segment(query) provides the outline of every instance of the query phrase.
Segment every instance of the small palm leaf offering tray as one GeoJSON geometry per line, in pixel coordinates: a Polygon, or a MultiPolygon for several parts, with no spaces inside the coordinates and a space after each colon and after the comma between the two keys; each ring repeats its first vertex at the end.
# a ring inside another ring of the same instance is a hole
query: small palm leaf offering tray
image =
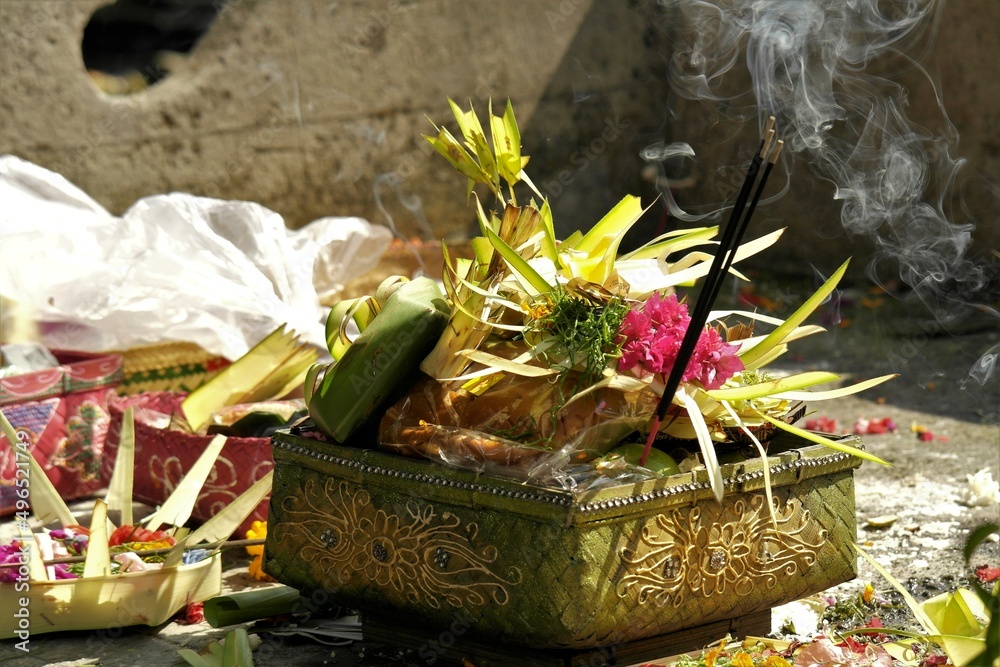
{"type": "Polygon", "coordinates": [[[781,231],[744,242],[743,233],[782,146],[768,127],[726,228],[706,227],[669,232],[628,253],[618,253],[623,236],[644,212],[638,198],[627,196],[587,232],[556,239],[550,205],[528,178],[512,107],[488,116],[489,140],[476,113],[451,104],[463,140],[442,128],[427,140],[467,178],[482,236],[472,239],[473,258],[455,258],[443,248],[444,288],[427,279],[387,279],[375,294],[335,305],[326,328],[333,364],[313,366],[304,385],[311,422],[278,432],[272,441],[276,469],[264,570],[287,585],[333,592],[338,603],[362,609],[372,617],[407,617],[441,629],[460,621],[469,635],[542,648],[583,648],[619,645],[761,611],[855,577],[853,471],[868,455],[856,438],[830,438],[793,426],[804,404],[860,391],[890,378],[884,376],[839,389],[809,390],[841,378],[825,371],[779,376],[766,369],[794,340],[823,330],[804,321],[834,289],[846,264],[785,321],[749,312],[711,310],[733,264],[774,244],[781,231]],[[680,291],[703,281],[694,305],[680,291]],[[496,207],[482,204],[475,187],[495,195],[496,207]],[[536,197],[519,204],[515,189],[536,197]]]}
{"type": "MultiPolygon", "coordinates": [[[[226,438],[218,435],[164,503],[143,522],[132,522],[132,475],[135,447],[131,408],[126,413],[120,445],[107,497],[95,502],[89,529],[77,525],[72,513],[26,448],[17,447],[20,490],[15,516],[18,531],[14,541],[0,547],[0,639],[16,638],[26,646],[31,636],[60,631],[95,630],[164,623],[190,603],[206,600],[221,593],[221,545],[270,490],[271,473],[194,531],[183,527],[190,517],[199,489],[208,477],[226,438]],[[44,527],[56,524],[60,527],[33,532],[29,527],[29,505],[34,516],[44,527]],[[112,516],[122,524],[112,523],[112,516]]],[[[0,412],[0,424],[12,444],[25,442],[0,412]]]]}

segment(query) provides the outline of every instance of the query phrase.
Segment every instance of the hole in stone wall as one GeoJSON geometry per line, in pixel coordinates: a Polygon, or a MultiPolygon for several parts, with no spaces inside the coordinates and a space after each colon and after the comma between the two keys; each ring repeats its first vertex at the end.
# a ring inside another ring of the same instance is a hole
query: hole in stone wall
{"type": "Polygon", "coordinates": [[[226,3],[225,0],[120,0],[95,11],[84,30],[81,46],[83,60],[86,70],[96,85],[106,93],[118,95],[132,94],[144,90],[160,81],[183,64],[186,57],[211,26],[226,3]]]}

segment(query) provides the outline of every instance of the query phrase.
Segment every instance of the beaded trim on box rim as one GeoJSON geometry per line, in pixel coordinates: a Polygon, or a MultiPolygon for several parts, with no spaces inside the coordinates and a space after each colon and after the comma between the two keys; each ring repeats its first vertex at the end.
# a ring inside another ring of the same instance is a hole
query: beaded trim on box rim
{"type": "MultiPolygon", "coordinates": [[[[490,494],[495,496],[536,501],[566,507],[573,507],[573,498],[564,494],[525,490],[519,491],[498,488],[487,485],[448,479],[425,474],[406,472],[321,453],[300,445],[274,440],[272,445],[296,454],[331,463],[364,473],[445,487],[490,494]]],[[[622,507],[695,491],[711,489],[708,481],[673,486],[633,496],[583,503],[576,508],[583,513],[622,507]]],[[[780,463],[770,467],[770,474],[774,475],[788,471],[839,463],[853,457],[849,454],[838,452],[827,456],[780,463]]],[[[725,486],[730,487],[764,477],[763,469],[740,474],[725,480],[725,486]]]]}

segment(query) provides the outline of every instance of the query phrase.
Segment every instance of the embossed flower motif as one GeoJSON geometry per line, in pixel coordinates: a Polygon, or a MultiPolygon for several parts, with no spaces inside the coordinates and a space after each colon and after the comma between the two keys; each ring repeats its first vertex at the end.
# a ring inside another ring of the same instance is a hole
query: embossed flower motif
{"type": "Polygon", "coordinates": [[[689,568],[688,573],[690,586],[708,596],[718,593],[725,593],[729,590],[743,596],[753,584],[748,573],[748,560],[754,552],[754,547],[757,537],[747,531],[742,521],[718,526],[700,526],[696,533],[694,543],[688,547],[689,568]]]}
{"type": "Polygon", "coordinates": [[[356,548],[350,564],[351,569],[362,572],[368,578],[380,586],[389,586],[403,594],[408,582],[416,580],[418,573],[420,540],[413,533],[411,526],[400,526],[399,516],[389,514],[379,509],[372,518],[362,517],[351,534],[351,538],[356,548]]]}
{"type": "Polygon", "coordinates": [[[288,497],[281,503],[287,519],[274,525],[276,541],[302,542],[296,556],[322,576],[331,577],[348,591],[378,588],[381,593],[439,609],[446,604],[456,608],[489,604],[505,605],[509,600],[508,586],[521,582],[521,571],[511,566],[504,577],[497,573],[498,550],[490,545],[474,546],[470,541],[477,533],[476,523],[466,524],[458,517],[448,512],[437,514],[432,506],[408,505],[402,514],[398,506],[390,506],[389,511],[373,507],[368,491],[354,489],[346,482],[329,479],[323,484],[309,478],[304,484],[300,495],[288,497]]]}

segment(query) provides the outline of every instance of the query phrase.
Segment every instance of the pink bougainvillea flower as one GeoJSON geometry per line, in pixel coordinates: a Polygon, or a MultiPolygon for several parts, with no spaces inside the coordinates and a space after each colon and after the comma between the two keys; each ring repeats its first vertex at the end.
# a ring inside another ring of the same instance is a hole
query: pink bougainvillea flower
{"type": "Polygon", "coordinates": [[[650,319],[656,328],[680,328],[682,336],[690,321],[687,306],[679,302],[675,295],[664,297],[655,292],[647,301],[643,311],[650,319]]]}
{"type": "MultiPolygon", "coordinates": [[[[0,545],[0,564],[8,564],[21,563],[25,562],[27,556],[22,550],[20,541],[16,540],[12,542],[4,545],[0,545]]],[[[19,574],[17,566],[8,568],[0,568],[0,583],[7,582],[14,582],[18,580],[19,574]]]]}
{"type": "MultiPolygon", "coordinates": [[[[624,372],[637,368],[652,373],[664,374],[669,373],[677,359],[680,346],[690,322],[686,305],[680,303],[674,295],[664,297],[655,292],[639,310],[631,310],[624,319],[619,332],[624,339],[618,370],[624,372]]],[[[682,377],[683,381],[696,380],[709,389],[718,388],[737,372],[745,368],[737,355],[738,346],[727,344],[714,328],[706,328],[702,333],[682,377]]]]}
{"type": "Polygon", "coordinates": [[[694,353],[685,373],[685,379],[697,379],[706,389],[714,389],[720,387],[737,372],[743,370],[744,366],[741,360],[736,356],[737,346],[731,345],[723,341],[717,330],[713,328],[707,328],[700,336],[694,353]],[[697,370],[692,373],[693,365],[697,370]]]}

